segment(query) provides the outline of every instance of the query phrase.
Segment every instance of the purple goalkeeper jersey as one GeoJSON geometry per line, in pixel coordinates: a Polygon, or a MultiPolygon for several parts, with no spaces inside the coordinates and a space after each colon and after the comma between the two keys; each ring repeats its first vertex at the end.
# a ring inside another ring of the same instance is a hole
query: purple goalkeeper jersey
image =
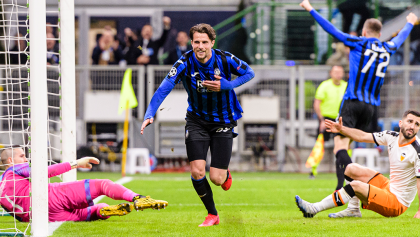
{"type": "MultiPolygon", "coordinates": [[[[6,211],[15,213],[15,218],[23,222],[29,222],[30,218],[30,196],[29,198],[30,186],[29,180],[30,172],[30,168],[28,162],[23,164],[18,164],[8,168],[0,178],[0,204],[6,211]]],[[[67,162],[64,163],[52,165],[48,167],[48,178],[56,176],[71,170],[71,165],[67,162]]],[[[49,191],[54,185],[56,184],[49,184],[49,191]]],[[[53,199],[48,201],[54,201],[53,199]]]]}

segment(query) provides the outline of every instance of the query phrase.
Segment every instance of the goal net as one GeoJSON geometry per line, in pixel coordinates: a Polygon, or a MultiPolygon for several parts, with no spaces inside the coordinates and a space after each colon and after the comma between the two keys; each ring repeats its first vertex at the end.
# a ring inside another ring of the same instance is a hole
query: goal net
{"type": "MultiPolygon", "coordinates": [[[[17,149],[9,149],[18,146],[23,150],[28,160],[20,161],[30,166],[28,175],[17,175],[18,164],[4,162],[0,162],[0,187],[0,200],[2,204],[6,200],[13,208],[0,207],[0,236],[21,236],[26,235],[43,236],[48,234],[48,182],[63,182],[63,177],[54,178],[48,181],[48,165],[56,163],[75,159],[75,113],[70,111],[75,109],[73,103],[75,99],[74,90],[74,80],[68,80],[66,93],[64,93],[62,81],[63,75],[63,64],[62,26],[61,5],[59,0],[55,8],[46,10],[45,0],[0,0],[0,134],[0,152],[7,150],[12,152],[12,157],[18,153],[17,149]],[[24,195],[19,190],[23,179],[29,186],[29,191],[24,195]],[[13,195],[2,193],[5,189],[6,183],[13,186],[13,195]],[[29,203],[29,209],[24,207],[20,203],[29,203]],[[22,222],[21,215],[25,215],[29,218],[22,222]],[[63,112],[63,101],[67,106],[67,111],[63,112]],[[9,171],[8,180],[1,182],[9,171]],[[50,22],[45,21],[47,15],[50,22]],[[74,94],[68,97],[69,92],[74,94]],[[74,134],[69,137],[65,134],[74,134]],[[67,146],[62,145],[67,141],[67,146]]],[[[73,28],[72,35],[73,46],[65,50],[66,54],[73,54],[68,61],[69,55],[64,61],[74,65],[74,9],[71,8],[73,28]]],[[[68,181],[75,180],[75,173],[68,175],[64,180],[68,181]]]]}

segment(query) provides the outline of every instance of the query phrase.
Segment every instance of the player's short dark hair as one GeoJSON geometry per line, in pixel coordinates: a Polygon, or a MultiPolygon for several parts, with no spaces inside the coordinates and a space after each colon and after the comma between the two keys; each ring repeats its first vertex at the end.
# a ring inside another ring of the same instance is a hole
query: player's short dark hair
{"type": "Polygon", "coordinates": [[[199,33],[203,33],[207,34],[209,38],[211,41],[215,40],[216,36],[216,32],[215,31],[209,24],[201,23],[194,26],[190,29],[189,35],[192,41],[194,33],[198,32],[199,33]]]}
{"type": "Polygon", "coordinates": [[[374,18],[371,18],[366,20],[363,27],[367,32],[372,33],[378,34],[380,33],[382,28],[382,24],[379,20],[374,18]]]}
{"type": "Polygon", "coordinates": [[[420,117],[420,112],[417,112],[419,111],[408,109],[410,110],[405,111],[403,115],[403,119],[407,117],[409,113],[410,114],[411,114],[417,117],[420,117]]]}

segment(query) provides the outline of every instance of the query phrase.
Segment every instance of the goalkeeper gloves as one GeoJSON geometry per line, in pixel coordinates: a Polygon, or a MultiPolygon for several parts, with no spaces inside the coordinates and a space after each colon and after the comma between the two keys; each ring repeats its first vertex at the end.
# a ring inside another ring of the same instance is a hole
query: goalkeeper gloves
{"type": "Polygon", "coordinates": [[[96,158],[94,157],[83,157],[83,158],[73,161],[70,162],[71,167],[72,169],[77,168],[87,168],[91,169],[92,167],[93,166],[89,163],[98,164],[101,162],[96,158]]]}

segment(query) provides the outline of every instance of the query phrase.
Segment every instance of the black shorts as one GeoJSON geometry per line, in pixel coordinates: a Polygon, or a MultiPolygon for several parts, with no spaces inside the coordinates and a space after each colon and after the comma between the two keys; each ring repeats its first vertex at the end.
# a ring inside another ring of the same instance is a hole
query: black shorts
{"type": "Polygon", "coordinates": [[[343,125],[350,128],[355,128],[367,132],[372,132],[372,123],[375,123],[374,119],[377,114],[377,106],[360,101],[356,99],[351,100],[344,100],[341,106],[338,118],[342,116],[343,125]]]}
{"type": "Polygon", "coordinates": [[[208,150],[210,147],[211,155],[211,167],[222,169],[227,169],[229,165],[232,152],[232,145],[234,134],[232,130],[237,124],[224,124],[207,121],[189,112],[188,112],[186,117],[185,136],[185,140],[188,158],[190,162],[196,160],[206,160],[208,150]]]}
{"type": "MultiPolygon", "coordinates": [[[[327,132],[325,129],[323,132],[324,137],[324,141],[326,142],[329,141],[330,138],[332,133],[331,132],[327,132]]],[[[334,118],[324,117],[324,120],[328,120],[335,121],[336,119],[334,118]]],[[[317,138],[320,133],[319,131],[320,127],[320,123],[319,121],[318,131],[317,129],[318,133],[318,134],[316,138],[317,140],[317,138]]]]}

